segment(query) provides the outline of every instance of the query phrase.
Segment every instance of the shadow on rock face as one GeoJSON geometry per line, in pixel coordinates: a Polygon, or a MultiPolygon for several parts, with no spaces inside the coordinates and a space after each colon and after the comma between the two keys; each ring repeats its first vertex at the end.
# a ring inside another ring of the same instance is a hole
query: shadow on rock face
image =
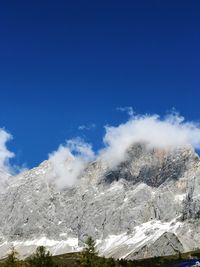
{"type": "Polygon", "coordinates": [[[195,152],[190,149],[179,149],[171,151],[164,150],[158,149],[148,149],[143,145],[137,144],[132,147],[127,153],[127,159],[116,167],[115,169],[108,172],[105,176],[105,182],[110,183],[123,179],[133,184],[140,182],[142,182],[152,187],[158,187],[168,180],[177,180],[182,177],[184,173],[188,168],[189,164],[192,162],[199,161],[199,157],[197,156],[195,152]]]}

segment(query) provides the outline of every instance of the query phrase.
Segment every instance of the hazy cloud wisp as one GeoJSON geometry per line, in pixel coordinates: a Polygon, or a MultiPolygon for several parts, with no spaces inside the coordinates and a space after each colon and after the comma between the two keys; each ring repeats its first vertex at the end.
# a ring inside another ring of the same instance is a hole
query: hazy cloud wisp
{"type": "Polygon", "coordinates": [[[127,113],[131,118],[134,114],[134,111],[132,107],[130,106],[126,106],[128,107],[118,107],[117,110],[123,112],[127,113]]]}
{"type": "Polygon", "coordinates": [[[80,131],[85,130],[89,130],[87,131],[94,129],[96,126],[96,124],[92,123],[93,124],[80,125],[78,128],[78,130],[82,130],[80,131]]]}

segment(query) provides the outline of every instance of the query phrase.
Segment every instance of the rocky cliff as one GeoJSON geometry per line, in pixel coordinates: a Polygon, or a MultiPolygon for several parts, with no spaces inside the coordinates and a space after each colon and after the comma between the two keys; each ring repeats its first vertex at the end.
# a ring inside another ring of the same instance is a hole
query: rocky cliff
{"type": "Polygon", "coordinates": [[[154,149],[147,149],[145,144],[138,143],[128,149],[126,159],[113,169],[109,169],[106,163],[99,159],[94,162],[89,163],[79,178],[78,184],[72,188],[57,189],[54,183],[49,181],[48,177],[52,171],[52,166],[49,161],[45,161],[38,167],[16,176],[8,177],[6,188],[0,192],[0,256],[4,256],[13,244],[22,256],[28,255],[39,245],[45,245],[55,254],[80,250],[86,237],[90,234],[96,241],[100,254],[119,258],[139,258],[153,256],[173,254],[179,251],[186,251],[200,246],[200,159],[190,146],[174,150],[154,149]]]}

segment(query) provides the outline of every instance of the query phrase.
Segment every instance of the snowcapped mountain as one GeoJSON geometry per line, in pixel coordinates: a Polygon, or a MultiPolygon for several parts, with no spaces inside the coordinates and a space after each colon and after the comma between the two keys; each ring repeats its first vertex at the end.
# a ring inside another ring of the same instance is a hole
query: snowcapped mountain
{"type": "Polygon", "coordinates": [[[48,177],[53,173],[51,161],[45,161],[38,167],[15,176],[8,177],[6,189],[0,192],[0,256],[4,256],[12,244],[23,257],[29,254],[39,245],[44,245],[50,249],[53,254],[58,254],[80,250],[86,237],[90,234],[96,241],[100,254],[119,258],[139,258],[152,256],[173,254],[179,251],[187,251],[200,246],[200,158],[191,147],[185,147],[174,150],[154,149],[147,149],[146,144],[138,143],[128,149],[126,159],[113,169],[109,168],[107,164],[100,159],[88,164],[80,176],[76,186],[59,190],[48,177]]]}

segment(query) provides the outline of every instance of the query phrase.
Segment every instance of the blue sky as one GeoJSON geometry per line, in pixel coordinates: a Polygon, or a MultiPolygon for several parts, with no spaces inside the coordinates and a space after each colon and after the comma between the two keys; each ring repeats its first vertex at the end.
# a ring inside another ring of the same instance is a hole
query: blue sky
{"type": "Polygon", "coordinates": [[[126,114],[116,110],[117,107],[131,106],[138,114],[151,113],[163,114],[174,107],[187,119],[200,121],[199,101],[200,97],[200,15],[200,3],[196,1],[61,1],[5,1],[0,4],[0,31],[1,35],[0,48],[0,127],[5,127],[15,138],[7,145],[16,155],[14,161],[17,165],[26,162],[29,167],[35,166],[45,159],[50,152],[54,150],[67,139],[79,136],[92,143],[96,150],[101,146],[105,124],[116,125],[126,120],[126,114]],[[79,125],[97,125],[90,130],[79,130],[79,125]]]}

